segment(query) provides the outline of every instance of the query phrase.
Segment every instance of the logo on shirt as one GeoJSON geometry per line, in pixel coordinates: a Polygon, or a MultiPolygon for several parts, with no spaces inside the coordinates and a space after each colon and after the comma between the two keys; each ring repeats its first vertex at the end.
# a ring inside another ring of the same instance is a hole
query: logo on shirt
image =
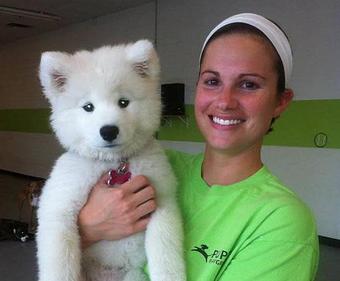
{"type": "Polygon", "coordinates": [[[217,249],[213,250],[209,250],[209,248],[207,245],[203,244],[199,245],[201,246],[195,246],[191,251],[199,253],[204,259],[206,263],[210,263],[218,265],[222,265],[225,260],[228,256],[228,252],[222,249],[223,250],[217,249]]]}

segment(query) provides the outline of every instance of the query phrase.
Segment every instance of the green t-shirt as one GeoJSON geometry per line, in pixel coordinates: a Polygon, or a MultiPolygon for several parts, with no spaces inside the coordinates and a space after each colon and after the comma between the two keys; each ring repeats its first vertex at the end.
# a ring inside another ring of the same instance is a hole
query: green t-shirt
{"type": "Polygon", "coordinates": [[[208,186],[201,177],[202,154],[193,155],[172,151],[166,151],[179,182],[179,200],[184,222],[185,240],[184,244],[188,281],[211,281],[215,280],[226,281],[306,281],[314,280],[317,268],[319,250],[315,222],[311,212],[301,200],[290,190],[286,187],[264,167],[248,178],[240,182],[227,186],[208,186]]]}

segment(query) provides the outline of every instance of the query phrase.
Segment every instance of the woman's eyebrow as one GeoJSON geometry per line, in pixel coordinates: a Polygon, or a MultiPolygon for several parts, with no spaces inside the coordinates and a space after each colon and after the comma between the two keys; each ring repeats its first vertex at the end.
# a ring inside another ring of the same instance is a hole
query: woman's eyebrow
{"type": "Polygon", "coordinates": [[[248,77],[246,76],[258,77],[264,80],[266,80],[266,76],[265,78],[264,76],[257,73],[241,73],[240,75],[239,73],[239,78],[248,77]]]}
{"type": "Polygon", "coordinates": [[[206,74],[212,74],[218,76],[219,76],[219,72],[211,70],[207,69],[209,70],[205,70],[200,73],[201,75],[206,74]]]}

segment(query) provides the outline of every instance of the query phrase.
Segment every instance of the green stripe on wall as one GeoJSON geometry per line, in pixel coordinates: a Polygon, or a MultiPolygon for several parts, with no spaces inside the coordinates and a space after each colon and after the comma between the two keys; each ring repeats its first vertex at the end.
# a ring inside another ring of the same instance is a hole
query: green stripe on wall
{"type": "Polygon", "coordinates": [[[157,137],[161,140],[182,141],[203,142],[204,140],[200,132],[197,127],[195,120],[194,113],[194,105],[186,105],[185,107],[186,117],[167,117],[162,119],[162,125],[158,133],[157,137]]]}
{"type": "MultiPolygon", "coordinates": [[[[288,110],[274,123],[274,131],[269,134],[265,139],[265,145],[289,146],[304,147],[315,147],[314,139],[317,134],[322,133],[327,136],[326,148],[340,148],[340,100],[307,100],[293,101],[288,110]]],[[[0,131],[10,131],[36,133],[51,133],[48,117],[50,113],[50,109],[8,109],[6,110],[0,110],[0,131]]],[[[186,105],[186,117],[182,118],[176,117],[164,118],[162,126],[158,133],[158,138],[162,140],[185,141],[202,142],[203,138],[199,132],[195,123],[193,105],[186,105]]]]}
{"type": "Polygon", "coordinates": [[[52,132],[49,124],[49,120],[50,110],[48,109],[6,109],[4,110],[0,110],[0,131],[13,131],[17,132],[38,133],[44,133],[48,134],[52,132]]]}
{"type": "MultiPolygon", "coordinates": [[[[327,136],[327,142],[324,147],[329,148],[340,148],[340,100],[303,100],[299,101],[293,101],[287,110],[274,124],[274,131],[265,137],[264,145],[308,147],[315,147],[314,139],[317,134],[322,133],[327,136]]],[[[163,140],[186,141],[203,141],[195,123],[193,105],[186,105],[186,117],[182,119],[175,117],[167,118],[158,135],[159,139],[163,140]]]]}
{"type": "Polygon", "coordinates": [[[264,143],[269,145],[290,146],[315,147],[314,140],[317,135],[321,133],[327,135],[327,144],[323,147],[330,148],[340,148],[340,100],[303,100],[299,101],[294,101],[278,120],[274,123],[274,131],[267,136],[264,143]]]}

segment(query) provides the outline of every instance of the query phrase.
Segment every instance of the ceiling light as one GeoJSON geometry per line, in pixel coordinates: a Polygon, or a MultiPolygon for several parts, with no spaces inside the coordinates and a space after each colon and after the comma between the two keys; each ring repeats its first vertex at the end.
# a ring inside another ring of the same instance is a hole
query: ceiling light
{"type": "Polygon", "coordinates": [[[57,21],[61,20],[61,17],[48,13],[40,11],[36,11],[16,8],[4,6],[0,6],[0,15],[2,14],[16,16],[29,18],[41,20],[52,21],[57,21]]]}

